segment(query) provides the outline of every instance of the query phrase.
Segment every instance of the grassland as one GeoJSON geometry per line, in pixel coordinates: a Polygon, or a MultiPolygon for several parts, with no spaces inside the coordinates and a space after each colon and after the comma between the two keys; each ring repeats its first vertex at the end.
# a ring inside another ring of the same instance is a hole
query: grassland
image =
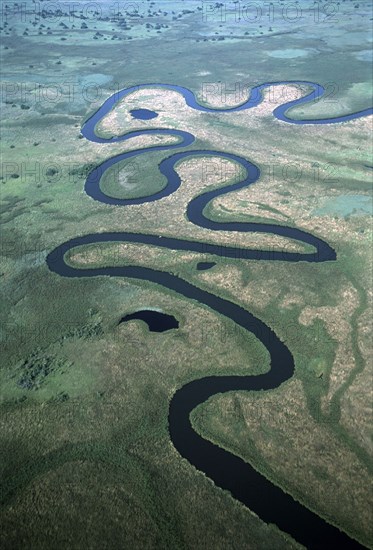
{"type": "MultiPolygon", "coordinates": [[[[1,58],[4,76],[1,110],[2,121],[1,330],[2,345],[1,392],[2,504],[0,537],[2,548],[116,548],[297,548],[296,544],[272,526],[265,524],[177,455],[169,440],[167,428],[168,403],[175,390],[188,381],[210,374],[262,372],[269,367],[266,350],[227,320],[198,305],[150,284],[106,278],[64,279],[48,271],[44,258],[55,246],[80,234],[111,231],[138,231],[239,247],[301,250],[299,243],[267,235],[211,232],[188,224],[184,211],[190,199],[212,186],[220,186],[238,175],[233,164],[192,159],[177,166],[183,183],[176,193],[156,203],[122,208],[99,204],[83,194],[85,176],[95,165],[123,151],[174,141],[173,137],[140,137],[121,144],[95,144],[81,138],[81,122],[114,91],[136,83],[168,82],[191,87],[201,101],[217,106],[240,102],[247,87],[266,81],[301,79],[330,84],[328,99],[294,111],[293,116],[337,114],[369,107],[370,66],[367,61],[365,24],[371,16],[366,2],[340,2],[338,21],[322,25],[304,17],[294,23],[280,18],[246,26],[229,17],[223,24],[214,13],[202,20],[199,2],[176,2],[173,15],[163,2],[142,6],[144,18],[124,17],[106,21],[106,15],[61,16],[52,21],[34,14],[37,5],[29,3],[26,20],[10,12],[2,25],[1,58]],[[160,334],[150,333],[139,320],[117,326],[121,316],[141,307],[160,307],[180,320],[180,329],[160,334]]],[[[174,272],[190,282],[243,305],[273,328],[295,355],[296,376],[275,392],[259,394],[239,393],[216,396],[193,412],[193,424],[204,436],[242,456],[294,496],[369,546],[371,542],[371,404],[370,347],[371,223],[368,211],[354,207],[371,192],[370,152],[367,148],[371,122],[367,119],[328,127],[293,127],[272,119],[271,111],[286,98],[296,97],[297,89],[270,90],[259,109],[237,114],[203,114],[188,108],[179,94],[152,89],[115,108],[99,128],[101,133],[113,135],[144,127],[177,128],[192,132],[197,138],[191,149],[209,148],[242,155],[261,167],[261,179],[249,189],[215,199],[206,212],[216,220],[268,221],[299,227],[326,240],[337,250],[338,262],[321,264],[245,261],[124,244],[78,250],[68,259],[76,266],[136,264],[174,272]],[[157,119],[144,122],[132,120],[128,110],[136,106],[158,111],[157,119]],[[196,263],[211,258],[217,263],[210,271],[197,272],[196,263]],[[342,210],[334,205],[341,200],[347,205],[342,210]]],[[[151,193],[165,184],[155,168],[162,155],[143,155],[102,183],[105,190],[119,197],[151,193]]]]}

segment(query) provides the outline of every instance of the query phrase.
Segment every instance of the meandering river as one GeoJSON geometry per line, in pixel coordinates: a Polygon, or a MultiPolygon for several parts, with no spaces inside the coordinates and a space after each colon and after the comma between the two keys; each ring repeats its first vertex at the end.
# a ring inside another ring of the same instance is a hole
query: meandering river
{"type": "MultiPolygon", "coordinates": [[[[301,504],[258,472],[249,464],[236,456],[201,437],[190,424],[190,413],[197,406],[216,393],[245,390],[254,391],[275,389],[294,375],[294,359],[289,349],[266,324],[239,305],[208,292],[171,273],[138,266],[87,268],[75,268],[65,262],[65,254],[79,245],[117,241],[139,243],[176,250],[186,250],[231,258],[233,262],[237,255],[237,248],[142,233],[117,232],[92,234],[77,237],[60,245],[47,256],[49,269],[65,277],[96,277],[102,275],[145,280],[152,284],[160,285],[190,300],[197,302],[226,317],[257,337],[268,350],[270,357],[270,370],[264,374],[241,376],[210,376],[190,382],[176,391],[171,400],[169,408],[169,433],[174,446],[183,457],[208,476],[220,487],[227,490],[267,523],[273,523],[309,548],[361,548],[360,544],[301,504]]],[[[192,224],[215,231],[263,232],[283,236],[314,247],[312,252],[267,251],[241,248],[239,258],[267,261],[308,262],[336,261],[336,252],[325,241],[300,229],[263,223],[219,222],[208,219],[203,213],[206,206],[213,198],[254,184],[260,176],[259,168],[242,157],[222,151],[196,150],[178,151],[160,162],[159,169],[168,182],[165,188],[152,195],[136,199],[119,199],[107,196],[100,187],[102,176],[112,166],[126,159],[148,154],[154,151],[167,151],[191,146],[195,139],[193,135],[182,130],[160,129],[148,129],[132,131],[120,136],[109,138],[100,137],[96,132],[96,126],[118,101],[135,91],[149,87],[178,91],[191,108],[206,112],[231,112],[254,108],[262,101],[262,92],[268,86],[292,84],[309,87],[311,91],[305,96],[277,107],[272,114],[277,118],[290,124],[332,124],[352,120],[373,113],[372,108],[340,117],[311,120],[294,120],[287,116],[288,108],[307,103],[321,97],[325,90],[318,84],[303,81],[266,83],[252,89],[250,96],[242,105],[228,109],[215,109],[199,104],[191,91],[176,85],[153,84],[141,85],[125,89],[108,98],[93,116],[83,125],[82,135],[95,143],[111,143],[125,141],[139,135],[157,135],[178,136],[178,143],[170,145],[159,145],[120,154],[99,165],[88,175],[85,185],[86,194],[100,202],[123,206],[156,201],[176,191],[182,182],[175,168],[180,161],[192,157],[217,156],[240,164],[245,174],[239,182],[197,195],[187,206],[187,217],[192,224]]],[[[157,113],[153,111],[144,114],[139,109],[132,112],[134,117],[149,119],[155,118],[157,113]]]]}

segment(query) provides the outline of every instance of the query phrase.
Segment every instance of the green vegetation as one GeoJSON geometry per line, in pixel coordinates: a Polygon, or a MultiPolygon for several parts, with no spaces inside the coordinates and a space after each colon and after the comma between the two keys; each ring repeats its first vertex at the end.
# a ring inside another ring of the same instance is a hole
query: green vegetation
{"type": "Polygon", "coordinates": [[[20,374],[17,383],[18,386],[27,390],[34,389],[38,389],[45,381],[48,376],[55,371],[64,367],[64,362],[54,356],[43,355],[40,351],[35,351],[19,366],[20,374]]]}
{"type": "Polygon", "coordinates": [[[114,165],[105,172],[100,183],[100,188],[106,195],[117,198],[124,199],[146,197],[162,190],[165,186],[167,182],[166,178],[158,171],[154,171],[154,166],[157,166],[163,157],[160,154],[152,153],[138,159],[131,158],[114,165]]]}

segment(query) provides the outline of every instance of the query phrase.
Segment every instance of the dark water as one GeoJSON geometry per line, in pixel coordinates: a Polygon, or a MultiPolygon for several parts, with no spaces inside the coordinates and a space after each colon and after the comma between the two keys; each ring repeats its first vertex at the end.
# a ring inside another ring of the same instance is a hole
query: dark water
{"type": "MultiPolygon", "coordinates": [[[[281,81],[264,83],[251,89],[250,95],[246,102],[239,106],[226,109],[216,109],[204,106],[198,103],[193,92],[186,88],[177,85],[153,83],[134,86],[122,90],[114,94],[107,99],[98,110],[83,126],[82,131],[83,135],[92,141],[99,142],[108,142],[107,139],[97,136],[94,131],[96,125],[112,108],[119,100],[132,93],[141,89],[152,88],[157,88],[171,90],[178,92],[183,96],[187,105],[196,110],[213,113],[220,112],[235,112],[249,109],[258,106],[262,101],[262,94],[263,90],[272,86],[278,86],[290,84],[297,86],[301,89],[307,86],[313,90],[300,98],[283,104],[278,107],[273,111],[273,115],[280,120],[293,124],[325,124],[338,123],[356,119],[373,113],[373,108],[369,108],[361,111],[337,117],[303,120],[292,119],[286,115],[287,110],[293,107],[317,101],[325,94],[325,88],[319,84],[307,81],[281,81]]],[[[122,141],[124,136],[119,136],[108,141],[122,141]]]]}
{"type": "MultiPolygon", "coordinates": [[[[160,162],[159,167],[160,172],[165,176],[167,183],[164,189],[150,196],[137,199],[120,199],[107,196],[101,189],[99,183],[103,175],[108,168],[123,160],[158,150],[166,150],[189,145],[194,142],[194,136],[186,132],[175,130],[166,130],[162,133],[173,135],[177,135],[184,140],[179,144],[167,146],[155,146],[135,151],[126,152],[109,159],[96,168],[88,175],[85,185],[85,190],[87,194],[96,200],[107,204],[118,205],[142,204],[155,201],[170,195],[178,189],[181,183],[180,178],[175,169],[175,165],[182,160],[191,157],[218,157],[231,160],[242,166],[246,175],[243,179],[225,187],[217,189],[201,194],[190,201],[187,208],[187,218],[194,224],[211,230],[224,231],[257,232],[275,234],[299,241],[314,246],[314,252],[297,252],[262,250],[256,250],[210,244],[166,237],[138,234],[124,233],[116,233],[114,240],[130,240],[134,242],[143,242],[169,248],[198,251],[239,259],[298,261],[307,261],[316,262],[336,259],[335,252],[327,243],[311,234],[296,228],[274,224],[239,222],[216,222],[204,217],[203,210],[212,199],[221,195],[250,186],[257,181],[260,175],[260,169],[252,163],[243,158],[233,154],[208,150],[189,150],[176,153],[160,162]]],[[[158,130],[148,131],[149,134],[160,133],[158,130]]],[[[106,240],[105,234],[97,234],[106,240]]]]}
{"type": "Polygon", "coordinates": [[[131,116],[136,119],[145,120],[149,120],[157,117],[159,113],[154,112],[154,111],[146,109],[134,109],[130,111],[131,116]]]}
{"type": "Polygon", "coordinates": [[[210,269],[216,265],[216,263],[214,262],[199,262],[196,267],[198,271],[206,270],[210,269]]]}
{"type": "MultiPolygon", "coordinates": [[[[268,523],[273,523],[309,548],[362,548],[358,543],[299,503],[239,458],[204,439],[193,430],[189,418],[191,411],[198,405],[216,393],[235,390],[264,391],[276,388],[294,375],[294,360],[290,351],[270,327],[246,310],[234,303],[214,295],[170,273],[137,266],[111,267],[80,269],[70,267],[64,260],[65,253],[77,246],[97,242],[137,242],[177,250],[187,250],[231,258],[295,262],[300,261],[314,262],[335,261],[335,251],[324,241],[304,231],[292,227],[242,222],[214,222],[203,216],[204,207],[215,197],[251,185],[259,179],[259,168],[242,157],[228,153],[205,150],[178,152],[163,160],[158,167],[168,182],[162,191],[142,199],[117,199],[108,197],[101,191],[99,183],[104,172],[112,165],[124,159],[152,152],[190,146],[195,141],[192,134],[179,130],[137,130],[108,140],[95,135],[95,126],[117,101],[133,91],[152,85],[144,85],[129,88],[111,96],[83,126],[82,133],[86,138],[99,143],[125,141],[135,136],[161,134],[178,136],[180,140],[176,145],[156,146],[121,154],[104,162],[89,174],[85,186],[88,195],[101,202],[117,205],[141,204],[155,201],[172,193],[180,186],[180,179],[175,169],[176,163],[189,156],[217,156],[233,160],[242,166],[246,175],[240,181],[225,187],[204,193],[193,199],[187,207],[187,217],[193,224],[216,231],[259,232],[277,234],[313,246],[314,252],[284,252],[231,247],[156,235],[126,232],[93,234],[75,238],[60,245],[47,256],[47,263],[50,270],[66,277],[91,277],[102,276],[125,277],[149,281],[207,307],[231,320],[256,337],[268,350],[270,357],[270,369],[261,375],[233,376],[211,376],[190,382],[176,391],[171,400],[169,411],[169,431],[172,442],[181,455],[252,510],[268,523]]],[[[371,113],[371,109],[336,118],[300,121],[290,119],[285,115],[288,108],[315,100],[325,92],[322,86],[307,82],[299,82],[295,84],[311,86],[312,92],[306,96],[276,108],[272,114],[280,120],[294,124],[330,124],[354,119],[371,113]]],[[[199,105],[191,91],[178,86],[157,84],[153,86],[180,91],[189,107],[211,113],[216,110],[199,105]]],[[[237,111],[254,107],[262,101],[261,92],[272,83],[267,83],[253,89],[249,98],[243,105],[223,111],[237,111]]],[[[210,262],[199,262],[203,270],[210,262]]]]}
{"type": "Polygon", "coordinates": [[[125,316],[120,320],[120,323],[124,323],[131,320],[141,320],[147,323],[149,330],[155,332],[164,332],[172,329],[176,329],[179,327],[179,323],[176,318],[172,315],[166,314],[162,312],[151,310],[141,310],[125,316]]]}

